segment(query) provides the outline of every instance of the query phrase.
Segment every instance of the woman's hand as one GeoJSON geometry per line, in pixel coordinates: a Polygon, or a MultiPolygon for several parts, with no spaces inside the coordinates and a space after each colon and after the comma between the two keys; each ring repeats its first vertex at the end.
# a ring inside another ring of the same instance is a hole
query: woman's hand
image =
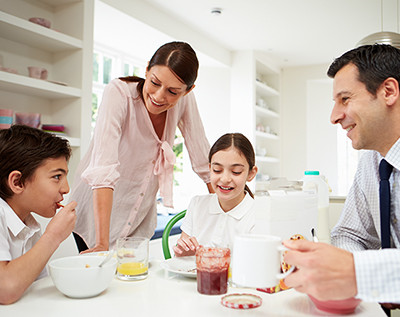
{"type": "Polygon", "coordinates": [[[90,253],[95,252],[104,251],[108,251],[109,247],[104,245],[98,244],[97,243],[94,247],[81,252],[80,254],[90,253]]]}
{"type": "Polygon", "coordinates": [[[196,251],[199,246],[199,244],[196,238],[192,236],[192,237],[189,236],[183,232],[181,236],[178,240],[176,246],[173,247],[174,252],[176,257],[189,256],[195,255],[196,251]]]}

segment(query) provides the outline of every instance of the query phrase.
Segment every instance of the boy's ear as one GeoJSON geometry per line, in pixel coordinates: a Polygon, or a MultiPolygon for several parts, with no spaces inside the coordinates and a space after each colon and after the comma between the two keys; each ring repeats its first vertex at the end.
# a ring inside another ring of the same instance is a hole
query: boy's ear
{"type": "Polygon", "coordinates": [[[254,166],[249,172],[247,179],[248,182],[252,181],[256,175],[258,171],[258,170],[257,166],[254,166]]]}
{"type": "Polygon", "coordinates": [[[8,179],[8,185],[13,192],[13,193],[17,194],[21,193],[24,189],[24,185],[22,184],[21,179],[22,175],[20,171],[15,170],[10,173],[8,179]]]}

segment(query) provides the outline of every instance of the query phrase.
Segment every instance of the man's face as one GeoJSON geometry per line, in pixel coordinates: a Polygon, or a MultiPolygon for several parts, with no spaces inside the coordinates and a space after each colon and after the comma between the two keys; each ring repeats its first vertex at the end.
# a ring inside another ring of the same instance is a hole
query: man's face
{"type": "Polygon", "coordinates": [[[351,140],[354,149],[370,149],[380,151],[385,142],[383,131],[387,130],[385,123],[385,102],[380,92],[381,88],[379,88],[376,97],[369,93],[364,84],[358,80],[358,68],[353,64],[349,64],[345,66],[335,75],[333,85],[333,94],[334,106],[331,115],[331,122],[334,124],[341,124],[342,128],[347,131],[347,135],[351,140]]]}

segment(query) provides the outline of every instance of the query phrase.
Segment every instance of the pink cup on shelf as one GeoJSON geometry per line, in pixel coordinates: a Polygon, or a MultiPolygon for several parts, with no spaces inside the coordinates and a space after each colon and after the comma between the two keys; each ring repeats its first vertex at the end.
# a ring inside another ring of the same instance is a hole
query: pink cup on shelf
{"type": "Polygon", "coordinates": [[[15,113],[15,123],[25,125],[36,128],[39,128],[41,120],[41,114],[39,113],[26,113],[19,112],[15,113]]]}
{"type": "Polygon", "coordinates": [[[44,68],[40,67],[31,66],[29,67],[28,68],[30,77],[45,80],[47,80],[48,75],[48,71],[44,68]]]}

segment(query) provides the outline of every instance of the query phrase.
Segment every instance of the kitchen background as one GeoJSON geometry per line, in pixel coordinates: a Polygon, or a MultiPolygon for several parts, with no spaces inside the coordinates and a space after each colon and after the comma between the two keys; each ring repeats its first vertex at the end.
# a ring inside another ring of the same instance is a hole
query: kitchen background
{"type": "MultiPolygon", "coordinates": [[[[133,73],[143,75],[147,62],[158,47],[167,41],[180,40],[189,42],[198,53],[201,66],[195,92],[207,135],[211,144],[223,133],[237,131],[243,133],[251,139],[257,153],[257,162],[260,172],[253,184],[253,189],[263,190],[271,177],[285,177],[290,180],[300,180],[307,169],[319,170],[328,180],[333,196],[345,196],[350,185],[360,153],[353,150],[343,131],[328,122],[332,105],[331,80],[326,77],[326,70],[335,57],[352,48],[365,36],[382,30],[398,32],[399,8],[397,0],[302,0],[269,1],[265,0],[240,1],[236,0],[172,1],[150,0],[0,0],[0,65],[4,71],[0,72],[0,108],[20,112],[41,113],[41,123],[63,125],[74,149],[71,165],[70,182],[79,160],[87,150],[104,86],[113,78],[133,73]],[[28,72],[28,66],[42,67],[48,71],[47,80],[31,78],[28,72]],[[44,17],[52,23],[49,28],[27,21],[33,17],[44,17]]],[[[183,210],[191,196],[205,192],[205,187],[192,171],[178,131],[176,149],[178,160],[175,191],[177,210],[183,210]]]]}

